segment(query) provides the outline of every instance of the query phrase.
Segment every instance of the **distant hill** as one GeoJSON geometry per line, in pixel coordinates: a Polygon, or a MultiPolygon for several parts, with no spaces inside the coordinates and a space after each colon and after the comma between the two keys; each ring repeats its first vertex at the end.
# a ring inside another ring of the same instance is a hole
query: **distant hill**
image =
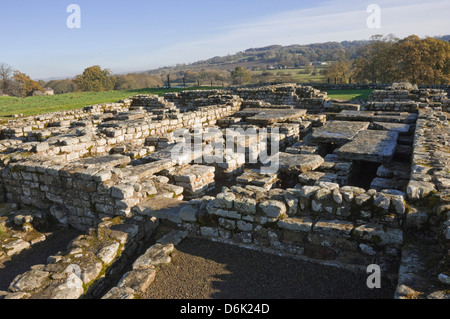
{"type": "Polygon", "coordinates": [[[434,38],[439,39],[445,41],[450,41],[450,35],[447,35],[443,36],[436,37],[434,38]]]}
{"type": "Polygon", "coordinates": [[[151,74],[157,74],[173,72],[180,72],[188,70],[212,69],[233,71],[236,66],[243,66],[247,68],[260,69],[265,69],[268,67],[301,67],[311,62],[318,62],[335,61],[341,57],[346,53],[355,54],[358,48],[366,44],[369,41],[345,41],[343,42],[332,42],[304,45],[293,45],[287,46],[275,45],[259,48],[251,48],[234,54],[221,57],[217,56],[207,60],[200,61],[190,64],[179,64],[175,66],[164,67],[148,71],[147,72],[151,74]]]}
{"type": "MultiPolygon", "coordinates": [[[[275,45],[259,48],[251,48],[232,55],[223,56],[219,56],[189,64],[180,64],[173,66],[169,66],[147,71],[146,72],[152,74],[163,74],[184,72],[188,70],[197,71],[204,69],[225,70],[230,71],[234,70],[237,66],[242,66],[250,69],[259,70],[270,68],[289,67],[287,68],[302,67],[311,62],[327,62],[339,60],[345,54],[351,58],[357,57],[357,50],[361,47],[369,43],[369,39],[361,41],[354,41],[332,42],[320,43],[305,45],[291,45],[287,46],[275,45]]],[[[443,36],[437,36],[434,38],[450,42],[450,34],[443,36]]]]}

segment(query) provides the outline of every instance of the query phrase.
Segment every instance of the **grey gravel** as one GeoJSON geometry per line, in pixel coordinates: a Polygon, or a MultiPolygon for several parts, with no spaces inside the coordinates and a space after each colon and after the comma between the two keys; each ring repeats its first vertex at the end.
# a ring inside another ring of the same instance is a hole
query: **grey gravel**
{"type": "Polygon", "coordinates": [[[368,274],[355,272],[286,257],[282,257],[229,245],[198,239],[186,239],[176,247],[172,255],[172,263],[157,270],[156,279],[142,297],[144,299],[393,299],[395,292],[395,284],[384,278],[382,280],[382,289],[369,290],[366,285],[368,274]]]}

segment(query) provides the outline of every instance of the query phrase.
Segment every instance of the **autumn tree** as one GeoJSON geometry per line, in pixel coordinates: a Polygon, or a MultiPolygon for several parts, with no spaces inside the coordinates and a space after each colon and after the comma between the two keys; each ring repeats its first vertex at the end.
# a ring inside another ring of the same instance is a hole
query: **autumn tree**
{"type": "Polygon", "coordinates": [[[384,37],[380,35],[376,35],[371,38],[370,43],[362,47],[358,51],[358,57],[354,63],[355,69],[355,76],[359,82],[384,83],[395,82],[393,81],[400,80],[395,72],[395,59],[393,55],[393,49],[398,39],[391,35],[384,37]]]}
{"type": "Polygon", "coordinates": [[[401,81],[407,81],[414,84],[450,84],[450,43],[445,41],[429,37],[422,39],[415,35],[412,35],[400,40],[392,36],[385,37],[379,36],[373,37],[368,45],[362,47],[359,51],[359,55],[354,64],[357,80],[361,82],[384,83],[389,83],[401,81]]]}
{"type": "Polygon", "coordinates": [[[395,48],[395,56],[397,60],[398,71],[403,79],[415,84],[446,84],[450,83],[450,43],[441,40],[437,40],[429,37],[422,39],[414,35],[412,35],[398,42],[395,48]]]}
{"type": "Polygon", "coordinates": [[[102,70],[100,66],[96,65],[88,68],[84,70],[83,74],[76,76],[73,80],[77,87],[77,91],[90,92],[94,92],[109,91],[114,89],[116,78],[112,75],[110,70],[106,69],[102,70]]]}
{"type": "Polygon", "coordinates": [[[56,94],[70,93],[75,91],[76,90],[76,86],[72,79],[68,78],[67,79],[57,80],[52,80],[46,83],[46,86],[52,88],[56,94]]]}
{"type": "Polygon", "coordinates": [[[163,82],[160,77],[146,73],[131,73],[126,75],[116,75],[116,80],[114,88],[116,90],[133,90],[137,89],[150,88],[159,86],[163,86],[163,82]]]}
{"type": "Polygon", "coordinates": [[[251,81],[252,77],[252,73],[244,67],[236,67],[234,71],[231,72],[231,77],[233,81],[233,84],[243,85],[247,84],[251,81]]]}
{"type": "Polygon", "coordinates": [[[353,62],[347,59],[342,59],[331,64],[326,71],[325,75],[331,79],[335,79],[342,80],[343,84],[344,83],[350,82],[349,81],[352,76],[354,72],[353,66],[353,62]]]}
{"type": "Polygon", "coordinates": [[[21,85],[22,89],[22,97],[31,96],[32,96],[34,92],[39,91],[43,93],[45,93],[45,89],[37,82],[33,80],[26,74],[16,70],[14,73],[13,77],[14,81],[15,81],[21,85]]]}

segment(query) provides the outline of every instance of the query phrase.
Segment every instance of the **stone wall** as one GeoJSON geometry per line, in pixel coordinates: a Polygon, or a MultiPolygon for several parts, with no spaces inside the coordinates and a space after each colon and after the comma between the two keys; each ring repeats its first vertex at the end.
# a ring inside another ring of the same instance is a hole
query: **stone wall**
{"type": "Polygon", "coordinates": [[[415,134],[410,181],[407,188],[408,202],[410,206],[406,221],[406,229],[410,239],[403,249],[396,297],[401,299],[422,298],[443,298],[450,282],[450,173],[448,169],[450,165],[450,151],[449,147],[450,133],[450,128],[447,116],[441,112],[428,108],[420,110],[415,134]],[[433,278],[424,276],[422,269],[427,269],[433,278]],[[433,288],[440,285],[444,285],[437,292],[433,288]],[[424,236],[423,229],[427,229],[424,236]]]}
{"type": "Polygon", "coordinates": [[[368,191],[354,187],[340,187],[333,183],[320,182],[315,186],[303,186],[298,189],[275,189],[270,191],[254,186],[239,187],[234,186],[217,195],[215,199],[205,197],[201,200],[190,201],[188,206],[182,209],[179,216],[191,234],[246,245],[275,250],[284,253],[300,255],[319,260],[333,261],[338,263],[354,265],[368,265],[375,260],[387,270],[393,273],[399,258],[400,248],[403,242],[403,234],[402,227],[406,212],[404,197],[396,193],[368,191]]]}
{"type": "Polygon", "coordinates": [[[17,276],[11,283],[7,292],[1,292],[1,296],[5,299],[74,299],[94,297],[101,297],[110,284],[118,279],[127,264],[149,239],[158,224],[157,219],[130,219],[124,220],[120,218],[107,218],[100,223],[96,229],[91,229],[88,234],[81,235],[73,240],[68,247],[67,251],[48,257],[46,264],[33,266],[30,270],[17,276]]]}
{"type": "Polygon", "coordinates": [[[266,86],[255,88],[237,88],[231,89],[232,94],[238,95],[240,97],[245,100],[259,100],[272,105],[288,105],[300,109],[305,109],[313,111],[319,111],[323,109],[325,102],[329,100],[326,93],[317,90],[310,86],[301,86],[294,84],[285,84],[281,85],[266,86]]]}
{"type": "MultiPolygon", "coordinates": [[[[172,118],[170,114],[162,117],[151,112],[135,110],[127,111],[131,100],[125,103],[106,106],[94,106],[86,107],[84,111],[78,111],[78,116],[70,115],[71,120],[67,119],[67,126],[51,126],[61,121],[53,122],[51,116],[39,117],[29,117],[8,123],[8,128],[3,128],[1,133],[4,138],[0,144],[0,151],[6,151],[0,158],[4,165],[15,159],[20,160],[25,154],[34,153],[45,156],[60,157],[66,161],[76,160],[85,157],[107,155],[117,147],[126,145],[126,148],[119,148],[113,151],[124,153],[138,149],[137,156],[142,157],[151,153],[154,149],[145,147],[147,137],[161,137],[171,133],[179,128],[194,128],[194,126],[212,126],[219,120],[235,113],[240,107],[240,99],[233,98],[225,104],[205,107],[199,107],[194,111],[184,113],[174,112],[176,116],[172,118]],[[111,107],[119,108],[120,112],[116,109],[113,113],[109,113],[111,107]],[[29,123],[37,123],[36,127],[30,126],[29,123]],[[81,126],[80,119],[84,119],[81,126]]],[[[142,103],[147,99],[154,100],[153,96],[138,96],[134,103],[142,103]]],[[[53,120],[60,120],[56,114],[53,120]]]]}
{"type": "Polygon", "coordinates": [[[369,101],[361,107],[362,110],[373,111],[398,112],[402,112],[417,113],[419,109],[423,109],[427,107],[431,107],[437,110],[447,111],[450,101],[447,97],[447,91],[440,89],[419,89],[406,83],[402,86],[401,84],[396,84],[383,90],[374,90],[369,98],[369,101]]]}
{"type": "Polygon", "coordinates": [[[172,260],[170,255],[174,251],[175,245],[179,244],[187,235],[186,231],[173,230],[156,241],[156,243],[149,248],[140,256],[133,263],[130,271],[126,272],[118,282],[116,286],[109,290],[101,299],[136,299],[136,297],[146,292],[155,279],[159,267],[169,264],[172,260]]]}
{"type": "Polygon", "coordinates": [[[441,112],[437,112],[429,108],[420,111],[416,126],[412,163],[411,181],[408,188],[408,195],[410,199],[415,200],[423,198],[433,192],[438,191],[444,197],[450,196],[450,175],[447,168],[450,167],[450,152],[448,144],[450,132],[447,116],[441,112]]]}
{"type": "Polygon", "coordinates": [[[8,201],[22,205],[28,205],[49,211],[61,224],[70,225],[80,230],[85,230],[95,226],[105,217],[113,217],[118,216],[129,217],[132,208],[139,203],[147,200],[151,196],[181,196],[183,189],[174,185],[168,184],[168,180],[162,180],[151,176],[176,164],[169,160],[150,163],[137,166],[126,166],[130,161],[129,157],[117,155],[83,159],[67,163],[37,156],[29,158],[28,162],[13,163],[1,170],[3,194],[8,201]]]}
{"type": "MultiPolygon", "coordinates": [[[[353,84],[332,84],[323,83],[325,84],[318,83],[320,84],[311,83],[313,84],[304,84],[309,85],[317,89],[322,91],[335,90],[365,90],[369,89],[376,90],[384,90],[393,84],[383,84],[379,83],[375,84],[357,84],[359,83],[353,84]]],[[[432,89],[443,90],[450,94],[450,85],[418,85],[418,89],[432,89]]]]}
{"type": "Polygon", "coordinates": [[[447,92],[443,90],[435,89],[406,90],[400,89],[390,89],[388,90],[374,90],[370,96],[370,100],[375,101],[383,102],[402,101],[411,101],[422,102],[427,103],[440,102],[447,97],[447,92]]]}
{"type": "Polygon", "coordinates": [[[23,117],[3,122],[0,126],[0,137],[3,139],[18,139],[24,141],[38,141],[52,135],[52,128],[68,128],[72,125],[78,126],[84,126],[88,124],[83,122],[85,120],[90,124],[97,124],[101,119],[100,115],[109,114],[109,116],[120,111],[126,111],[129,107],[131,103],[131,99],[128,99],[113,103],[102,104],[87,106],[80,110],[63,111],[33,116],[23,117]]]}

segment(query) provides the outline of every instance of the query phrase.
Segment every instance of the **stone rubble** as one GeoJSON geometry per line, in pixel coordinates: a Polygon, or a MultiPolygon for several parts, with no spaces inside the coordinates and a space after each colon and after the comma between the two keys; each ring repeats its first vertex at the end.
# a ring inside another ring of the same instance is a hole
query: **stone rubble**
{"type": "Polygon", "coordinates": [[[431,286],[448,285],[450,240],[450,161],[448,111],[448,100],[443,90],[421,89],[402,84],[374,91],[369,102],[363,105],[330,101],[326,94],[310,87],[289,84],[224,90],[189,91],[157,95],[140,95],[114,103],[88,106],[81,110],[10,119],[0,126],[0,218],[0,261],[29,249],[47,237],[37,229],[50,218],[63,227],[73,227],[85,233],[74,240],[66,252],[48,257],[47,265],[34,265],[29,272],[18,275],[0,298],[10,299],[33,298],[75,299],[86,296],[108,299],[133,299],[145,292],[154,280],[159,266],[170,263],[172,250],[186,236],[197,236],[277,253],[362,269],[375,262],[382,267],[386,274],[399,280],[396,298],[443,297],[445,289],[430,292],[431,286]],[[415,252],[424,250],[423,228],[434,234],[432,249],[439,261],[427,266],[435,272],[426,285],[415,285],[426,267],[418,267],[427,257],[415,252]],[[149,246],[149,240],[163,222],[175,230],[149,246]],[[268,137],[277,137],[272,147],[279,147],[271,155],[264,147],[268,137]],[[227,143],[242,150],[240,154],[216,147],[227,143]],[[132,261],[132,269],[124,274],[124,266],[132,261]],[[279,166],[275,173],[266,170],[274,164],[279,166]],[[199,134],[202,138],[200,143],[193,145],[199,134]]]}

